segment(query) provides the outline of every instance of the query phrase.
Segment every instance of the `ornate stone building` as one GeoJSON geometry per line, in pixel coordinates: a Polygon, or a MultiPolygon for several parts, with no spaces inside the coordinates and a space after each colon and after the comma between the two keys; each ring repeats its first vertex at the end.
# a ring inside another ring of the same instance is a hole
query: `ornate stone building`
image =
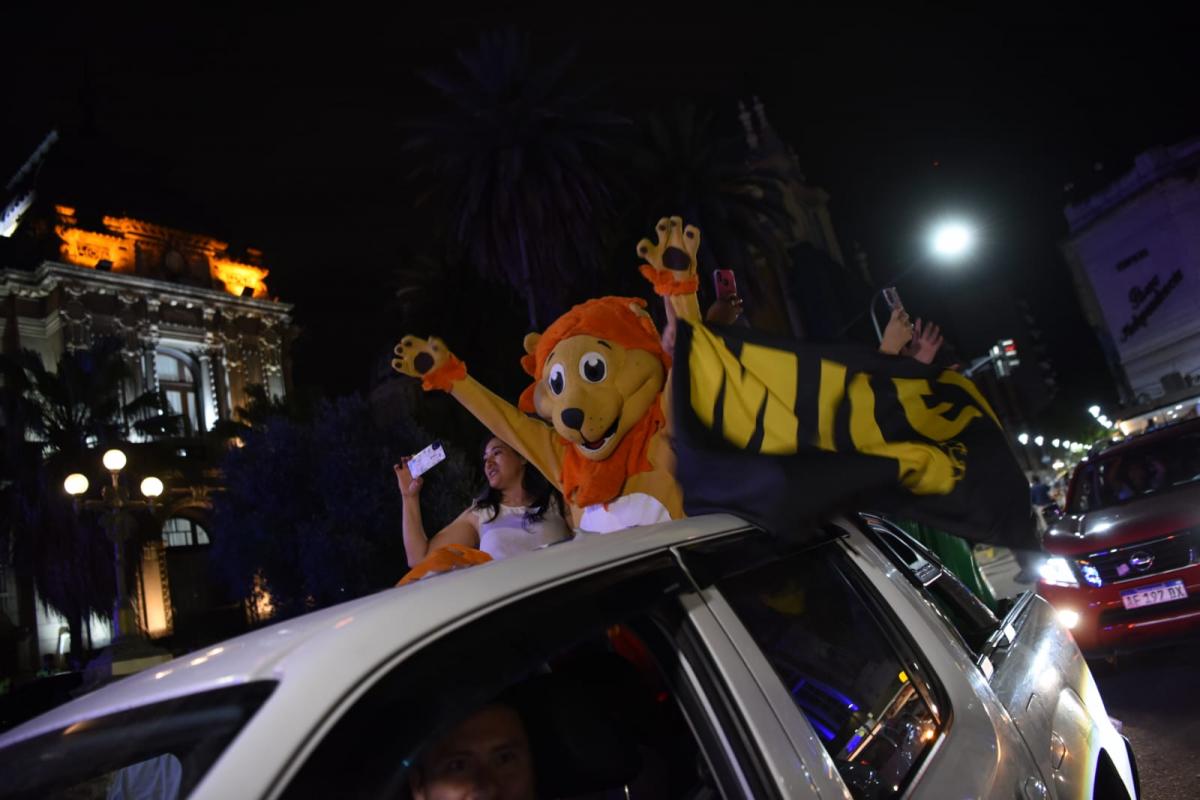
{"type": "Polygon", "coordinates": [[[59,242],[60,260],[45,260],[33,270],[7,269],[0,272],[0,298],[16,324],[17,346],[35,350],[52,366],[62,352],[88,347],[100,336],[117,336],[124,344],[123,351],[137,378],[130,395],[161,388],[192,434],[210,430],[217,419],[229,419],[246,401],[246,387],[259,383],[275,398],[286,395],[288,365],[284,355],[290,329],[291,306],[268,297],[260,252],[250,249],[239,259],[232,258],[225,242],[127,218],[104,216],[96,227],[81,225],[73,208],[56,205],[53,232],[59,242]]]}
{"type": "MultiPolygon", "coordinates": [[[[141,625],[152,636],[170,635],[181,621],[204,618],[219,601],[206,560],[211,492],[220,490],[219,448],[201,438],[219,421],[231,419],[248,403],[248,388],[259,384],[275,399],[286,397],[290,381],[291,306],[269,296],[261,252],[249,248],[235,253],[227,242],[126,217],[106,216],[88,219],[71,207],[59,205],[37,210],[23,221],[23,250],[11,247],[0,253],[0,306],[5,316],[4,352],[33,349],[52,370],[63,353],[86,348],[104,336],[118,339],[131,376],[123,390],[129,400],[150,390],[160,392],[184,424],[184,438],[138,444],[137,433],[131,433],[130,462],[154,463],[168,489],[157,517],[140,521],[143,540],[137,582],[137,602],[141,625]]],[[[36,624],[37,636],[21,645],[19,662],[36,664],[38,653],[65,653],[63,621],[32,597],[32,586],[11,574],[0,574],[0,609],[14,626],[25,631],[36,624]]],[[[105,645],[108,621],[95,620],[90,632],[91,646],[105,645]]],[[[95,478],[102,473],[97,465],[79,465],[95,478]]]]}

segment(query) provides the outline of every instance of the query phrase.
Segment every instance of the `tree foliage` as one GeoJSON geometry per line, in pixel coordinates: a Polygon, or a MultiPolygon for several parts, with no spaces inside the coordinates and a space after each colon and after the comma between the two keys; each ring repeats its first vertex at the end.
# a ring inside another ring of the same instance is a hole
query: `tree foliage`
{"type": "MultiPolygon", "coordinates": [[[[423,448],[433,437],[418,428],[406,414],[396,414],[390,423],[377,423],[361,396],[318,402],[308,422],[272,415],[244,434],[244,447],[230,449],[222,465],[228,488],[214,500],[212,561],[234,599],[251,595],[257,574],[262,576],[276,609],[283,617],[339,602],[393,585],[407,571],[400,522],[400,499],[391,465],[401,456],[423,448]]],[[[461,452],[449,451],[447,460],[430,473],[422,498],[426,529],[434,533],[466,507],[474,474],[461,452]]]]}
{"type": "Polygon", "coordinates": [[[44,443],[47,453],[79,454],[93,445],[119,442],[127,439],[131,430],[154,436],[177,435],[180,429],[181,417],[167,412],[169,408],[161,394],[150,390],[126,400],[126,389],[133,375],[116,339],[101,339],[91,348],[64,353],[51,371],[39,353],[27,349],[0,358],[5,390],[12,399],[13,420],[23,435],[44,443]]]}
{"type": "Polygon", "coordinates": [[[449,260],[465,257],[487,280],[511,287],[526,303],[529,326],[537,330],[561,310],[572,289],[590,290],[602,269],[600,240],[612,217],[612,195],[605,165],[614,155],[614,134],[627,123],[622,117],[592,108],[589,92],[570,80],[571,53],[544,64],[534,60],[528,37],[511,29],[482,36],[477,47],[457,52],[458,70],[432,69],[422,74],[444,103],[441,114],[409,122],[406,147],[415,165],[414,176],[448,222],[443,234],[449,260]]]}
{"type": "MultiPolygon", "coordinates": [[[[628,223],[638,227],[637,237],[645,236],[662,216],[679,215],[702,231],[699,269],[707,274],[717,267],[735,269],[743,282],[738,286],[747,297],[748,310],[763,310],[781,303],[778,271],[786,268],[789,260],[784,248],[789,213],[782,195],[782,176],[769,166],[750,163],[746,144],[738,134],[721,130],[715,114],[681,102],[639,119],[638,134],[630,155],[633,201],[627,205],[638,217],[628,223]]],[[[766,316],[786,319],[786,311],[779,307],[766,316]]]]}

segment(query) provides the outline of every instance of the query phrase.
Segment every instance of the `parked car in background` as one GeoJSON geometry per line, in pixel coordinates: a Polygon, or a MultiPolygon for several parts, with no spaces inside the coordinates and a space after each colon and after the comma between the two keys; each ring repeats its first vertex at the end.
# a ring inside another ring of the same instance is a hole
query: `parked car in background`
{"type": "Polygon", "coordinates": [[[1050,557],[1042,564],[1039,591],[1059,612],[1081,648],[1089,654],[1109,654],[1167,642],[1195,634],[1200,627],[1200,420],[1188,420],[1133,437],[1110,447],[1078,464],[1070,481],[1063,515],[1050,523],[1043,544],[1050,557]]]}
{"type": "Polygon", "coordinates": [[[0,797],[178,797],[213,798],[404,797],[446,774],[460,783],[491,782],[527,768],[540,797],[821,798],[951,797],[1011,798],[1137,798],[1136,769],[1127,742],[1115,731],[1079,650],[1045,601],[1027,592],[998,619],[917,543],[879,517],[844,518],[771,536],[732,516],[711,515],[605,535],[586,535],[536,552],[451,573],[291,619],[111,684],[0,736],[0,797]],[[498,702],[518,714],[514,738],[476,770],[475,750],[449,751],[442,746],[498,702]]]}

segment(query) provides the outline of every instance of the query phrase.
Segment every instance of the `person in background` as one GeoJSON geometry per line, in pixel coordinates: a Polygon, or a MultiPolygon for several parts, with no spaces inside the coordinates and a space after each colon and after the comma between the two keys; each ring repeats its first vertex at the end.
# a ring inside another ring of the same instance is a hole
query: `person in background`
{"type": "Polygon", "coordinates": [[[487,440],[483,450],[483,460],[486,485],[476,501],[453,521],[430,539],[423,526],[420,504],[421,478],[413,478],[404,459],[394,469],[402,499],[402,526],[407,560],[410,567],[415,567],[433,551],[453,544],[481,550],[493,559],[502,559],[571,537],[572,532],[563,516],[561,498],[536,469],[528,468],[528,464],[514,449],[496,436],[487,440]]]}
{"type": "Polygon", "coordinates": [[[1052,503],[1048,485],[1042,480],[1041,476],[1035,474],[1032,479],[1031,488],[1031,501],[1033,505],[1041,508],[1052,503]]]}

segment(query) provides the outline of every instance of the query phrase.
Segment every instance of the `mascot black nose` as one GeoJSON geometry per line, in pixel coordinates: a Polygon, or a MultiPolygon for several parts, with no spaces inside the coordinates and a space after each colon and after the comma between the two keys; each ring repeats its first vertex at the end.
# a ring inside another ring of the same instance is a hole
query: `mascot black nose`
{"type": "Polygon", "coordinates": [[[581,429],[585,418],[584,413],[581,409],[575,408],[567,408],[561,412],[560,417],[563,423],[570,428],[577,430],[581,429]]]}

